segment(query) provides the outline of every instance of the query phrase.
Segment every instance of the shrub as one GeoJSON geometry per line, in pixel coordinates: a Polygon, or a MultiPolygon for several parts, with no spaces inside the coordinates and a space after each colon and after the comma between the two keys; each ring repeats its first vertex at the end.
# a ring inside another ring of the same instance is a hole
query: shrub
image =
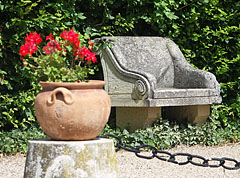
{"type": "Polygon", "coordinates": [[[189,145],[191,146],[199,144],[203,145],[210,146],[226,143],[234,143],[239,141],[240,137],[238,130],[240,126],[240,121],[233,121],[229,127],[222,127],[220,122],[212,115],[211,115],[210,119],[205,123],[201,126],[197,126],[190,123],[182,124],[172,121],[160,119],[150,127],[143,129],[139,129],[132,133],[129,133],[127,130],[113,129],[108,125],[106,127],[102,132],[101,135],[108,134],[112,134],[121,138],[123,145],[138,146],[142,144],[146,144],[151,145],[159,149],[168,149],[173,147],[177,145],[189,145]]]}
{"type": "Polygon", "coordinates": [[[13,128],[25,128],[31,125],[35,125],[35,117],[33,103],[35,96],[39,90],[34,88],[26,91],[21,91],[17,93],[11,94],[0,95],[0,119],[1,117],[0,124],[0,130],[9,130],[13,128]]]}
{"type": "Polygon", "coordinates": [[[18,123],[22,123],[22,125],[28,125],[28,118],[26,122],[22,119],[28,117],[26,113],[21,111],[16,104],[19,103],[20,107],[25,108],[33,113],[33,106],[29,106],[33,100],[34,89],[37,89],[36,79],[33,74],[29,69],[22,66],[18,51],[20,46],[23,42],[23,36],[32,31],[38,31],[39,33],[48,34],[53,31],[57,33],[66,29],[73,28],[87,36],[96,37],[107,35],[112,35],[161,36],[170,38],[178,44],[184,55],[189,62],[196,67],[214,73],[221,85],[221,94],[223,97],[223,104],[218,107],[219,116],[218,120],[225,126],[229,123],[239,120],[239,103],[240,77],[240,56],[239,52],[240,42],[240,28],[239,24],[240,12],[239,14],[240,2],[233,0],[216,0],[212,1],[206,0],[193,1],[187,0],[161,0],[146,1],[136,0],[131,1],[103,0],[54,0],[50,2],[38,0],[17,2],[12,0],[0,2],[1,15],[0,32],[0,88],[1,100],[5,102],[7,107],[0,107],[0,113],[9,119],[0,121],[0,129],[17,127],[18,123]],[[31,102],[22,101],[21,93],[29,94],[29,98],[33,97],[31,102]],[[12,99],[17,101],[14,105],[12,99]]]}
{"type": "MultiPolygon", "coordinates": [[[[214,108],[209,120],[201,126],[197,126],[190,123],[182,124],[173,121],[165,120],[160,118],[151,126],[145,129],[139,129],[132,133],[130,133],[126,130],[114,129],[107,125],[100,135],[108,134],[112,134],[120,138],[124,145],[137,146],[142,144],[146,144],[151,145],[161,150],[168,149],[180,144],[189,145],[194,145],[199,144],[209,146],[221,144],[226,143],[234,143],[239,141],[240,137],[239,131],[240,127],[240,121],[234,121],[228,126],[223,128],[220,121],[217,118],[216,112],[217,114],[216,108],[214,108]]],[[[19,152],[26,154],[28,141],[34,139],[45,138],[46,136],[41,129],[38,124],[28,129],[14,129],[10,131],[0,131],[0,153],[9,153],[13,154],[19,152]]]]}
{"type": "Polygon", "coordinates": [[[28,129],[14,129],[10,131],[0,131],[0,153],[4,153],[13,154],[19,152],[26,154],[27,150],[28,140],[36,139],[45,138],[46,136],[39,127],[40,126],[34,126],[28,129]]]}

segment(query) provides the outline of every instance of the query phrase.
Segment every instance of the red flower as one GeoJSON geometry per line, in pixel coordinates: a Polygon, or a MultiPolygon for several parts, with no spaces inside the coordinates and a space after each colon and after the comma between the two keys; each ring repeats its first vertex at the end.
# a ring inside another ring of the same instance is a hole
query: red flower
{"type": "Polygon", "coordinates": [[[90,38],[88,43],[89,45],[89,47],[87,48],[91,49],[92,49],[92,48],[94,44],[93,41],[92,43],[90,38]]]}
{"type": "Polygon", "coordinates": [[[19,51],[21,56],[25,56],[29,53],[29,49],[27,45],[23,45],[21,46],[19,51]]]}
{"type": "Polygon", "coordinates": [[[74,57],[75,55],[75,60],[79,59],[77,58],[79,57],[83,58],[87,55],[86,52],[88,49],[86,48],[77,48],[73,51],[74,57]]]}
{"type": "Polygon", "coordinates": [[[53,40],[54,39],[52,33],[50,33],[49,36],[46,37],[46,41],[49,40],[53,40]]]}
{"type": "Polygon", "coordinates": [[[78,48],[80,44],[79,38],[79,34],[75,33],[72,29],[68,31],[63,31],[61,35],[60,33],[60,37],[61,37],[65,40],[67,40],[70,44],[71,45],[72,45],[74,49],[78,48]]]}
{"type": "Polygon", "coordinates": [[[84,59],[87,60],[88,62],[91,61],[94,63],[97,62],[97,58],[95,57],[95,53],[90,52],[89,54],[88,52],[88,56],[84,59]]]}
{"type": "Polygon", "coordinates": [[[35,32],[33,33],[26,34],[27,37],[25,39],[25,44],[21,46],[19,51],[21,56],[22,56],[22,57],[27,55],[27,54],[31,55],[37,51],[37,45],[39,45],[42,41],[42,37],[41,39],[40,34],[38,34],[35,32]]]}
{"type": "MultiPolygon", "coordinates": [[[[97,60],[95,56],[95,53],[93,53],[90,51],[91,50],[85,47],[81,47],[83,48],[79,48],[74,52],[74,56],[80,56],[78,57],[82,58],[87,61],[92,61],[93,63],[97,62],[97,60]]],[[[77,60],[77,57],[74,59],[77,60]]]]}
{"type": "Polygon", "coordinates": [[[88,41],[89,45],[93,46],[95,44],[91,42],[91,39],[89,39],[89,43],[88,41]]]}
{"type": "Polygon", "coordinates": [[[29,54],[31,55],[37,51],[37,45],[35,43],[31,42],[26,42],[25,44],[21,46],[19,51],[21,56],[27,56],[25,55],[29,54]]]}
{"type": "Polygon", "coordinates": [[[84,48],[80,48],[80,50],[79,54],[81,58],[83,58],[87,56],[90,51],[89,52],[89,48],[88,50],[85,46],[84,48]]]}
{"type": "Polygon", "coordinates": [[[25,42],[34,43],[36,43],[38,45],[42,42],[42,38],[41,38],[39,33],[38,35],[35,31],[34,33],[26,34],[27,37],[25,38],[25,42]]]}
{"type": "Polygon", "coordinates": [[[27,43],[27,45],[29,49],[29,54],[31,55],[37,51],[37,45],[34,43],[27,43]]]}
{"type": "MultiPolygon", "coordinates": [[[[62,48],[62,46],[70,45],[71,47],[72,62],[70,68],[71,70],[74,66],[73,65],[75,64],[73,60],[75,59],[76,60],[81,59],[80,60],[78,64],[80,67],[81,61],[85,60],[85,64],[89,65],[93,63],[97,62],[97,57],[96,59],[95,53],[92,53],[91,50],[94,44],[91,40],[90,38],[88,42],[88,47],[86,47],[80,46],[79,34],[75,33],[73,29],[68,30],[70,31],[63,31],[60,35],[60,37],[64,39],[60,41],[62,42],[58,42],[51,33],[46,37],[47,45],[43,47],[43,52],[44,50],[45,55],[52,55],[57,52],[59,53],[55,55],[60,55],[64,57],[64,59],[69,56],[67,53],[67,48],[62,48]],[[57,51],[65,51],[63,52],[59,52],[57,51]]],[[[42,41],[41,35],[36,32],[32,32],[28,34],[26,34],[25,40],[25,44],[21,46],[19,50],[23,64],[23,65],[32,64],[28,63],[28,59],[24,62],[24,57],[28,55],[29,55],[30,59],[31,57],[34,61],[38,59],[32,56],[38,49],[39,45],[42,41]]],[[[46,57],[45,59],[47,60],[50,58],[46,57]]],[[[38,52],[42,55],[41,51],[38,52]]],[[[77,83],[80,80],[76,80],[77,83]]],[[[37,61],[36,62],[38,65],[37,61]]]]}
{"type": "Polygon", "coordinates": [[[51,42],[48,42],[46,46],[43,47],[43,49],[45,52],[45,54],[50,54],[51,55],[57,51],[57,50],[62,51],[61,44],[62,43],[58,43],[56,39],[55,41],[53,38],[49,41],[51,42]]]}

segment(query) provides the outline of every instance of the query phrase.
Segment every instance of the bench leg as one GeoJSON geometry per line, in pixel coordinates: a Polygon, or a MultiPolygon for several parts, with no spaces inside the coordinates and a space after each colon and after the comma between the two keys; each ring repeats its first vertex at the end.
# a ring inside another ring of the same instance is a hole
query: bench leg
{"type": "Polygon", "coordinates": [[[126,129],[132,132],[137,129],[141,128],[143,129],[149,126],[159,118],[161,117],[161,107],[116,107],[116,123],[117,127],[120,127],[120,129],[126,129]]]}
{"type": "Polygon", "coordinates": [[[181,122],[182,121],[186,119],[190,122],[199,125],[203,124],[206,121],[210,114],[210,105],[197,105],[193,106],[180,106],[166,107],[165,110],[165,118],[170,119],[175,119],[181,122]]]}

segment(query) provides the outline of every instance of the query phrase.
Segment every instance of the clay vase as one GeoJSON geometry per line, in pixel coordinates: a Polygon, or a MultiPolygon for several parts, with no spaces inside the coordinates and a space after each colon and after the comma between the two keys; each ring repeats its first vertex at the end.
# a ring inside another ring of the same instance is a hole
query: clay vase
{"type": "Polygon", "coordinates": [[[87,140],[95,138],[102,130],[106,124],[108,120],[110,112],[111,107],[110,98],[108,94],[103,90],[104,81],[93,80],[88,82],[73,83],[51,82],[40,82],[43,88],[43,90],[37,95],[34,103],[35,105],[35,111],[37,119],[42,129],[47,135],[53,139],[58,140],[87,140]]]}

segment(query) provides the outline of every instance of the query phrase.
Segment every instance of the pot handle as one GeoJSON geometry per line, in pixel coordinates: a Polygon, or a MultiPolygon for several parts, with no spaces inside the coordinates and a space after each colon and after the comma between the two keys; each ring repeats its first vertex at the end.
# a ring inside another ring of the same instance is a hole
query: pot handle
{"type": "Polygon", "coordinates": [[[52,93],[49,96],[47,100],[47,104],[49,105],[53,105],[55,103],[56,99],[57,92],[58,94],[59,92],[62,93],[63,97],[63,101],[66,102],[64,103],[70,105],[74,103],[73,97],[71,92],[66,88],[62,87],[57,87],[59,88],[54,89],[52,93]]]}

